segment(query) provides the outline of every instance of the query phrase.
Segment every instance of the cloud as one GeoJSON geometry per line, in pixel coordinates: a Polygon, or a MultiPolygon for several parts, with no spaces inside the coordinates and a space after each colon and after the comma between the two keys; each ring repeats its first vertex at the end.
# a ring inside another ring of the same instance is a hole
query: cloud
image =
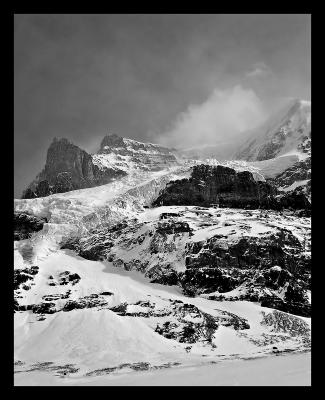
{"type": "Polygon", "coordinates": [[[215,89],[208,99],[201,104],[190,105],[186,111],[178,115],[176,119],[169,130],[163,134],[156,136],[156,140],[167,146],[179,148],[192,148],[196,146],[212,145],[234,141],[241,133],[254,128],[265,120],[267,116],[260,99],[252,89],[245,89],[240,84],[231,88],[223,90],[219,89],[215,89]]]}
{"type": "Polygon", "coordinates": [[[262,77],[267,76],[272,74],[272,72],[270,68],[263,62],[260,62],[253,64],[252,69],[248,72],[246,73],[246,77],[253,78],[258,77],[262,77]]]}

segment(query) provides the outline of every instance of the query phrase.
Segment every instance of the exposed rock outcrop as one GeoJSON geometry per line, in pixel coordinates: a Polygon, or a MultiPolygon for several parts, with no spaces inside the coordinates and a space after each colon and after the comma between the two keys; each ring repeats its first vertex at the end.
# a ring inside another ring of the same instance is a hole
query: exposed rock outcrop
{"type": "MultiPolygon", "coordinates": [[[[306,192],[303,188],[299,187],[298,187],[292,191],[286,193],[282,195],[280,199],[280,203],[283,208],[290,208],[300,210],[307,210],[311,211],[311,203],[306,194],[306,192]]],[[[307,212],[306,216],[310,216],[312,214],[308,213],[307,212]]],[[[310,184],[309,186],[309,192],[310,190],[310,184]]]]}
{"type": "Polygon", "coordinates": [[[261,181],[255,181],[252,173],[248,171],[237,172],[233,169],[219,165],[217,167],[203,164],[193,167],[191,178],[187,179],[172,181],[161,191],[158,197],[153,203],[154,206],[163,205],[180,205],[213,206],[250,209],[262,208],[279,210],[283,208],[291,208],[298,209],[310,207],[310,202],[304,194],[298,197],[294,196],[278,195],[277,189],[268,183],[261,181]]]}
{"type": "Polygon", "coordinates": [[[217,292],[218,294],[207,295],[208,299],[223,300],[221,299],[260,301],[262,306],[270,307],[291,313],[304,316],[310,316],[311,309],[305,292],[310,289],[311,273],[310,256],[305,254],[301,245],[295,236],[283,229],[276,235],[270,235],[259,238],[246,237],[234,242],[229,243],[227,239],[214,237],[204,242],[187,245],[186,272],[181,276],[180,281],[185,293],[191,296],[201,294],[217,292]],[[232,295],[227,293],[236,290],[232,295]],[[281,298],[280,293],[286,294],[281,298]]]}
{"type": "Polygon", "coordinates": [[[111,156],[110,163],[114,160],[117,166],[121,165],[123,169],[129,169],[133,165],[142,170],[149,170],[151,171],[160,170],[170,166],[178,164],[177,160],[171,149],[156,144],[139,142],[135,140],[121,137],[115,134],[109,134],[103,138],[99,150],[94,158],[95,162],[99,165],[103,162],[110,162],[104,159],[106,154],[111,156]]]}
{"type": "Polygon", "coordinates": [[[261,301],[261,306],[266,307],[272,308],[278,310],[288,313],[297,315],[310,318],[311,316],[311,305],[306,302],[297,302],[281,300],[280,298],[273,296],[269,296],[271,297],[267,297],[261,301]]]}
{"type": "Polygon", "coordinates": [[[182,287],[184,294],[191,297],[202,295],[212,299],[244,300],[264,302],[273,302],[276,308],[301,315],[310,313],[306,291],[310,290],[311,270],[310,247],[310,234],[304,230],[307,222],[303,219],[301,229],[298,222],[298,236],[286,227],[286,223],[297,223],[294,212],[282,212],[238,211],[207,209],[192,207],[188,209],[179,207],[179,212],[157,214],[157,220],[148,223],[130,222],[94,230],[86,236],[67,243],[62,243],[62,247],[73,249],[82,257],[94,260],[108,260],[116,267],[143,272],[152,282],[168,285],[177,285],[182,287]],[[215,232],[200,240],[194,239],[199,231],[208,232],[215,232]],[[231,216],[238,214],[239,219],[233,220],[231,216]],[[223,214],[228,215],[222,223],[223,214]],[[219,235],[218,228],[224,233],[219,235]],[[281,300],[272,301],[274,297],[281,300]],[[262,230],[260,234],[255,228],[262,230]]]}
{"type": "Polygon", "coordinates": [[[295,163],[290,167],[285,170],[280,174],[275,177],[271,182],[275,184],[279,187],[287,188],[296,182],[307,181],[311,179],[311,156],[303,160],[299,161],[295,163]]]}
{"type": "Polygon", "coordinates": [[[195,306],[191,304],[187,304],[180,302],[178,302],[173,304],[173,310],[168,320],[161,324],[157,324],[155,331],[166,338],[176,340],[182,343],[187,343],[191,344],[199,342],[205,342],[216,348],[212,338],[220,325],[231,327],[236,330],[250,329],[250,327],[246,320],[235,315],[224,311],[220,311],[220,316],[217,317],[203,312],[195,306]]]}
{"type": "Polygon", "coordinates": [[[35,232],[42,230],[44,223],[47,223],[47,219],[38,217],[27,213],[21,212],[14,212],[14,240],[21,240],[28,239],[35,232]]]}
{"type": "Polygon", "coordinates": [[[109,183],[112,179],[126,175],[126,172],[116,169],[104,168],[100,168],[93,163],[92,156],[77,146],[71,143],[66,139],[60,139],[54,138],[48,150],[47,154],[46,165],[42,171],[24,192],[22,198],[44,197],[56,193],[60,193],[78,189],[91,187],[109,183]]]}
{"type": "Polygon", "coordinates": [[[284,192],[282,199],[284,206],[288,203],[297,205],[293,208],[302,208],[311,209],[311,156],[301,161],[297,162],[293,165],[278,175],[273,179],[269,179],[268,182],[275,186],[284,192]]]}
{"type": "Polygon", "coordinates": [[[234,169],[222,166],[199,165],[193,167],[191,178],[170,182],[153,203],[155,205],[186,205],[209,206],[216,204],[226,207],[249,208],[257,208],[261,206],[271,206],[274,201],[275,190],[272,186],[260,181],[256,182],[253,177],[252,173],[245,171],[236,173],[234,169]]]}
{"type": "Polygon", "coordinates": [[[33,280],[35,275],[37,275],[39,270],[38,266],[33,266],[29,268],[19,269],[15,269],[14,272],[14,290],[17,290],[22,287],[23,289],[26,281],[33,280]]]}

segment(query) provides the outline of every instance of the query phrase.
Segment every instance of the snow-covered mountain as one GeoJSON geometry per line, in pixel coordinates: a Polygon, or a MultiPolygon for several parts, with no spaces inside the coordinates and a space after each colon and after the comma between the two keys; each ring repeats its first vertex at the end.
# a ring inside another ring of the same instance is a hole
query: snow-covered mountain
{"type": "Polygon", "coordinates": [[[221,361],[258,359],[269,356],[310,351],[311,336],[311,263],[310,204],[303,191],[310,181],[310,137],[307,104],[298,102],[289,109],[256,138],[256,145],[246,160],[224,160],[205,154],[194,159],[155,144],[143,143],[113,135],[104,136],[98,151],[91,155],[64,139],[56,140],[50,147],[45,168],[30,186],[29,198],[14,200],[14,239],[15,379],[18,384],[92,384],[103,379],[113,385],[115,379],[132,380],[136,372],[156,374],[170,368],[184,374],[187,368],[208,368],[221,361]],[[270,147],[268,143],[281,143],[268,160],[257,156],[270,147]]]}
{"type": "Polygon", "coordinates": [[[274,158],[282,155],[297,154],[304,154],[302,147],[304,142],[311,139],[311,102],[302,100],[294,100],[274,115],[273,115],[263,124],[257,128],[251,133],[250,137],[234,155],[234,159],[242,159],[252,161],[259,161],[274,158]]]}
{"type": "Polygon", "coordinates": [[[260,126],[248,134],[249,138],[230,156],[228,161],[222,161],[216,157],[206,158],[200,158],[205,164],[216,165],[221,164],[253,172],[255,178],[260,177],[267,180],[281,190],[285,192],[295,191],[295,193],[305,193],[311,200],[311,102],[309,101],[295,99],[285,106],[260,126]]]}
{"type": "MultiPolygon", "coordinates": [[[[311,131],[311,102],[300,100],[295,100],[271,117],[262,125],[249,134],[250,138],[235,151],[236,143],[229,143],[186,150],[169,149],[157,144],[145,143],[111,134],[104,137],[97,152],[91,155],[64,139],[54,139],[48,150],[46,164],[43,170],[24,192],[23,197],[27,198],[40,197],[73,190],[101,185],[121,179],[127,175],[135,178],[145,172],[158,171],[179,165],[194,165],[200,162],[211,165],[230,165],[242,170],[246,169],[252,171],[257,179],[274,179],[273,183],[278,187],[285,190],[302,186],[310,179],[311,131]],[[291,178],[284,178],[289,174],[291,178]]],[[[311,190],[306,190],[309,195],[311,190]]]]}
{"type": "Polygon", "coordinates": [[[138,170],[143,171],[156,171],[164,169],[170,166],[178,165],[178,163],[173,152],[169,149],[156,144],[139,142],[132,139],[124,138],[114,134],[111,134],[104,137],[97,153],[93,155],[93,162],[101,168],[114,168],[122,170],[128,173],[131,173],[138,170]]]}
{"type": "Polygon", "coordinates": [[[25,383],[30,379],[41,384],[39,372],[43,371],[45,382],[51,378],[57,384],[91,383],[95,378],[125,376],[133,371],[156,371],[171,368],[206,365],[224,360],[253,358],[287,352],[308,351],[310,344],[310,218],[299,218],[293,213],[265,212],[184,206],[150,207],[161,191],[172,180],[183,180],[190,177],[191,169],[188,165],[155,172],[144,171],[136,177],[128,175],[107,185],[56,194],[39,198],[15,200],[16,221],[15,244],[15,375],[18,382],[25,383]]]}
{"type": "Polygon", "coordinates": [[[54,138],[47,152],[47,157],[45,167],[32,183],[28,187],[23,194],[23,198],[43,197],[56,193],[61,193],[79,189],[103,185],[118,180],[127,175],[130,175],[135,177],[143,172],[158,171],[174,166],[179,165],[175,157],[169,149],[154,144],[137,142],[137,141],[120,137],[113,134],[105,136],[97,153],[91,155],[66,139],[60,139],[54,138]]]}

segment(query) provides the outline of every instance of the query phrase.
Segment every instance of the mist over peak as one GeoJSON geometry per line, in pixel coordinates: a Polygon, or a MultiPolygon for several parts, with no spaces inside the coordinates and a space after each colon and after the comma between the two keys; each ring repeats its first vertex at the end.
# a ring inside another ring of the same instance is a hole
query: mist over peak
{"type": "Polygon", "coordinates": [[[178,115],[167,131],[153,136],[151,140],[162,144],[169,147],[175,147],[180,149],[215,145],[219,143],[228,143],[234,141],[240,134],[256,127],[268,118],[268,113],[261,100],[257,95],[254,90],[245,88],[241,85],[237,85],[226,89],[215,88],[210,96],[201,104],[190,104],[186,110],[178,115]]]}

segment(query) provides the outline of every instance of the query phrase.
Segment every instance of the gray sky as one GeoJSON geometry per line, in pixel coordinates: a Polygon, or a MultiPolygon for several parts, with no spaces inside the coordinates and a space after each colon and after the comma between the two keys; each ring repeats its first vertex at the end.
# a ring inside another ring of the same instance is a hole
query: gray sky
{"type": "Polygon", "coordinates": [[[222,142],[252,127],[265,118],[272,108],[288,97],[310,98],[310,15],[91,15],[15,15],[14,66],[15,171],[15,197],[20,197],[22,191],[44,166],[47,149],[54,136],[65,137],[90,152],[97,150],[102,137],[109,132],[140,140],[157,141],[166,145],[188,147],[202,144],[202,137],[208,143],[222,142]]]}

